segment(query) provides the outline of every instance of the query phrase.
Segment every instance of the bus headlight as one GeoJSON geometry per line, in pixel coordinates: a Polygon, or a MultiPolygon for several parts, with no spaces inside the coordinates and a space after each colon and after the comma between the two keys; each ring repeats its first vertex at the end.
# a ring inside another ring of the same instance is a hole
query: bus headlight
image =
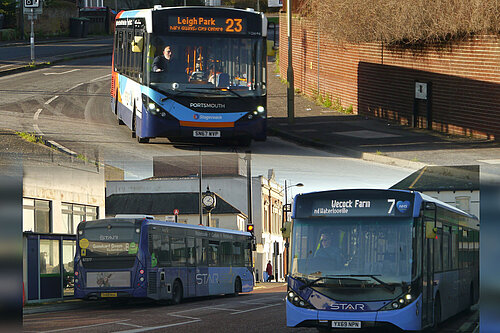
{"type": "Polygon", "coordinates": [[[140,280],[142,283],[144,281],[144,277],[140,277],[139,281],[140,280]]]}
{"type": "Polygon", "coordinates": [[[292,290],[290,288],[289,291],[287,294],[288,301],[292,303],[294,305],[299,307],[313,309],[314,307],[307,302],[301,297],[292,290]]]}
{"type": "Polygon", "coordinates": [[[178,120],[175,118],[158,104],[147,96],[148,95],[142,94],[142,97],[143,105],[147,112],[155,116],[170,120],[178,120]]]}
{"type": "Polygon", "coordinates": [[[257,108],[257,112],[262,113],[266,110],[265,109],[263,106],[258,106],[257,108]]]}
{"type": "Polygon", "coordinates": [[[383,307],[382,306],[381,310],[394,310],[402,308],[412,303],[412,302],[414,298],[411,293],[412,292],[408,292],[405,294],[400,296],[392,301],[388,303],[383,307]]]}

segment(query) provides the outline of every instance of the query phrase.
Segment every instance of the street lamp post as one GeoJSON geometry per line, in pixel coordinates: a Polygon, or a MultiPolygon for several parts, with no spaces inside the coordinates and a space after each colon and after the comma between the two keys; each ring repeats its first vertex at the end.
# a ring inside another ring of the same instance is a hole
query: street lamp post
{"type": "Polygon", "coordinates": [[[287,86],[287,109],[288,123],[293,125],[294,121],[294,76],[292,64],[292,33],[291,35],[292,27],[292,13],[291,15],[292,7],[292,0],[287,0],[287,20],[288,54],[287,81],[288,85],[287,86]]]}
{"type": "MultiPolygon", "coordinates": [[[[293,187],[303,187],[304,185],[303,183],[299,183],[292,185],[287,185],[287,181],[285,180],[284,192],[285,196],[285,203],[283,207],[283,211],[282,213],[283,217],[282,230],[284,230],[286,223],[288,219],[288,214],[289,208],[288,210],[287,193],[287,189],[293,187]]],[[[285,266],[284,264],[285,269],[284,270],[285,274],[288,274],[288,257],[289,239],[288,236],[285,240],[284,256],[285,266]]]]}

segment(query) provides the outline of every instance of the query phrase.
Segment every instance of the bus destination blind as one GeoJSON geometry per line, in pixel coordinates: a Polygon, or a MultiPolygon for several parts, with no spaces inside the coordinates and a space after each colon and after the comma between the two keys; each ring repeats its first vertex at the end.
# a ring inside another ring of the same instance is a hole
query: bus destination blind
{"type": "Polygon", "coordinates": [[[393,195],[378,195],[375,193],[369,193],[372,195],[366,195],[366,193],[350,193],[346,191],[346,193],[336,193],[333,195],[316,195],[313,197],[306,197],[298,198],[296,210],[296,217],[358,217],[371,216],[376,217],[409,217],[413,215],[413,209],[414,195],[410,193],[398,192],[390,193],[393,195]]]}
{"type": "Polygon", "coordinates": [[[247,26],[245,18],[232,18],[200,16],[198,17],[184,16],[169,16],[168,21],[168,32],[181,32],[216,33],[243,34],[247,34],[247,26]]]}

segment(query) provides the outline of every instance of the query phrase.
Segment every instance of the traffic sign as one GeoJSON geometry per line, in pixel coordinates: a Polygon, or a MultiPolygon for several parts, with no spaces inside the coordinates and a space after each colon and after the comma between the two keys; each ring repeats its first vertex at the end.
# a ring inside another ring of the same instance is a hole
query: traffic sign
{"type": "Polygon", "coordinates": [[[38,8],[40,5],[40,1],[38,0],[24,0],[24,7],[27,8],[38,8]]]}
{"type": "Polygon", "coordinates": [[[178,209],[174,209],[173,213],[175,214],[173,215],[178,215],[179,214],[179,210],[178,209]]]}

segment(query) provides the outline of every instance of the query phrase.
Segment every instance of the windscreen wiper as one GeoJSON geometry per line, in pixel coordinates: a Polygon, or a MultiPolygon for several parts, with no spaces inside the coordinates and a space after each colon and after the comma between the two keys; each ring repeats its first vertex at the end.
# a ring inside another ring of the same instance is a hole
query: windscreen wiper
{"type": "Polygon", "coordinates": [[[370,277],[388,290],[392,292],[394,292],[395,288],[394,286],[390,285],[375,276],[381,276],[379,275],[368,275],[370,274],[365,275],[361,275],[357,274],[359,275],[347,275],[345,276],[358,277],[370,277]]]}
{"type": "MultiPolygon", "coordinates": [[[[303,285],[299,287],[299,290],[303,290],[304,289],[312,286],[318,282],[325,279],[339,279],[337,280],[347,279],[350,277],[356,277],[353,275],[326,275],[313,280],[308,282],[303,285]]],[[[361,280],[353,279],[349,279],[352,280],[360,281],[361,280]]]]}
{"type": "MultiPolygon", "coordinates": [[[[188,87],[188,89],[197,89],[204,90],[221,91],[228,91],[236,96],[241,98],[242,96],[233,90],[228,88],[207,87],[188,87]]],[[[218,95],[220,94],[215,94],[218,95]]]]}

